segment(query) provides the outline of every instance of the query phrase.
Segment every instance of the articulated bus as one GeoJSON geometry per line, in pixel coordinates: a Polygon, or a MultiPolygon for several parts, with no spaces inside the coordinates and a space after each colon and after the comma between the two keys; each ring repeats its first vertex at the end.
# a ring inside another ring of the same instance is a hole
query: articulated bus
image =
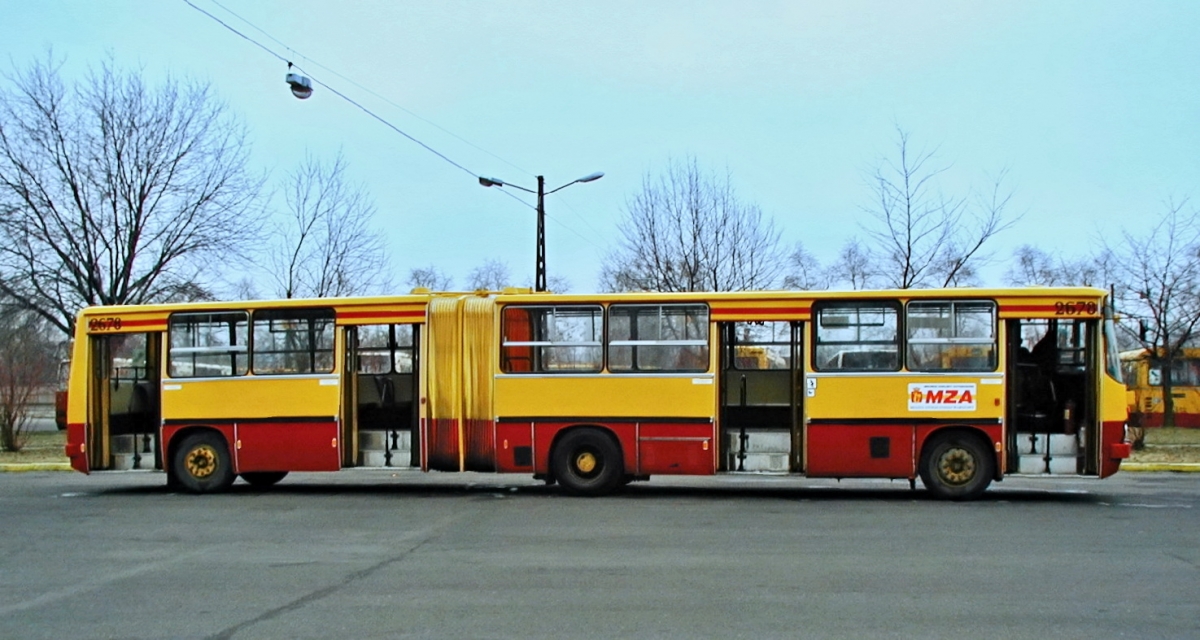
{"type": "MultiPolygon", "coordinates": [[[[1120,353],[1124,378],[1127,389],[1127,403],[1130,427],[1163,427],[1164,419],[1162,361],[1150,357],[1150,351],[1142,349],[1120,353]]],[[[1200,428],[1200,349],[1185,347],[1179,357],[1174,358],[1171,370],[1171,384],[1175,427],[1200,428]]]]}
{"type": "Polygon", "coordinates": [[[133,469],[162,470],[172,486],[195,493],[225,490],[239,477],[252,485],[274,485],[288,473],[368,467],[529,474],[574,495],[601,495],[656,475],[768,473],[813,477],[906,479],[945,499],[971,499],[1008,474],[1106,478],[1130,455],[1125,435],[1126,406],[1106,292],[1088,287],[825,292],[558,294],[527,292],[430,293],[368,298],[207,303],[87,308],[79,315],[69,385],[67,454],[74,468],[84,473],[133,469]]]}

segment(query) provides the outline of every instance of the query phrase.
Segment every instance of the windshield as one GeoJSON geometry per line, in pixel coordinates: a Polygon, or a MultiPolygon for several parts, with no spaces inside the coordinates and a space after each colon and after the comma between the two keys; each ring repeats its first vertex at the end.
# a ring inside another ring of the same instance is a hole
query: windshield
{"type": "Polygon", "coordinates": [[[1103,333],[1105,360],[1105,368],[1109,376],[1118,381],[1123,381],[1115,329],[1113,309],[1111,305],[1111,301],[1107,301],[1104,307],[1103,333]]]}

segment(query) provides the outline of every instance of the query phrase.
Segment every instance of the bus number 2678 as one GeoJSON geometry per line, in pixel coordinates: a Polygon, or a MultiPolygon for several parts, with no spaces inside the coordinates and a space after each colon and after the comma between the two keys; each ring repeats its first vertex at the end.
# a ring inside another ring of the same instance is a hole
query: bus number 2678
{"type": "Polygon", "coordinates": [[[1055,314],[1068,316],[1083,315],[1095,315],[1098,308],[1096,302],[1055,302],[1055,314]]]}
{"type": "Polygon", "coordinates": [[[120,317],[99,317],[89,319],[88,324],[88,330],[95,332],[112,331],[121,329],[122,322],[120,317]]]}

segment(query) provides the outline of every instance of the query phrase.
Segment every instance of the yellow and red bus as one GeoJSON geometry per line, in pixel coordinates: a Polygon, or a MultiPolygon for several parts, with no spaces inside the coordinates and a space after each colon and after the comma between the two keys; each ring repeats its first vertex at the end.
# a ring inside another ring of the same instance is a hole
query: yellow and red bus
{"type": "MultiPolygon", "coordinates": [[[[1121,352],[1122,369],[1127,390],[1127,402],[1130,427],[1147,428],[1164,426],[1164,413],[1162,363],[1159,359],[1151,358],[1149,349],[1121,352]]],[[[1200,348],[1185,348],[1173,361],[1171,369],[1171,391],[1173,403],[1173,425],[1177,427],[1200,428],[1200,348]]]]}
{"type": "Polygon", "coordinates": [[[206,303],[88,308],[79,313],[70,380],[67,453],[74,468],[85,473],[122,469],[163,470],[170,484],[191,492],[223,491],[239,477],[252,485],[272,485],[290,472],[372,467],[530,474],[576,495],[600,495],[654,475],[772,473],[813,477],[918,479],[939,498],[971,499],[1008,474],[1107,477],[1128,457],[1125,399],[1106,292],[1088,287],[825,292],[665,293],[565,295],[527,292],[429,293],[370,298],[206,303]]]}

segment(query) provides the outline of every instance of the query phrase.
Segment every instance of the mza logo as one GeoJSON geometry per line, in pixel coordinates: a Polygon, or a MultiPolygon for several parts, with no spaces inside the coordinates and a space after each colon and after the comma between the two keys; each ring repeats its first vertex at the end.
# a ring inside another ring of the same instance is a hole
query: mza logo
{"type": "Polygon", "coordinates": [[[976,399],[977,391],[975,383],[945,384],[919,384],[909,384],[908,389],[909,396],[908,407],[910,411],[974,411],[976,407],[976,399]]]}

